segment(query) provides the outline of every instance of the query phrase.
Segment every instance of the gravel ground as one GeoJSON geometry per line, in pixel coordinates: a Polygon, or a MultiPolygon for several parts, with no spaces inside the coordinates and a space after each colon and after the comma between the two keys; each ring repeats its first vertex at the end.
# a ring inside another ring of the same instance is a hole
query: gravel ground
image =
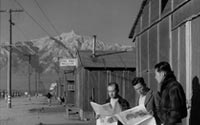
{"type": "Polygon", "coordinates": [[[94,121],[90,121],[70,120],[66,118],[65,106],[59,105],[58,101],[53,100],[51,106],[49,106],[45,97],[41,96],[39,97],[31,97],[31,100],[30,100],[26,97],[13,98],[12,101],[12,107],[11,109],[7,108],[7,105],[5,100],[3,99],[0,100],[0,125],[95,125],[95,123],[94,121]]]}

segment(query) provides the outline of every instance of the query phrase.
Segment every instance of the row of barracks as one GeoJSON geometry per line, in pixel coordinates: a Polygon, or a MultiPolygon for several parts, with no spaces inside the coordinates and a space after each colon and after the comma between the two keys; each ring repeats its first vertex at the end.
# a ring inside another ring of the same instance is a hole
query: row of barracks
{"type": "Polygon", "coordinates": [[[135,106],[136,102],[136,94],[131,84],[132,79],[136,76],[135,59],[135,51],[123,51],[119,52],[107,51],[96,51],[94,56],[91,51],[83,50],[79,50],[77,56],[77,61],[78,63],[76,67],[62,67],[63,73],[65,78],[63,88],[60,88],[62,92],[60,93],[65,93],[66,101],[67,105],[72,105],[78,109],[80,114],[80,119],[90,118],[88,119],[94,118],[94,113],[89,101],[93,101],[100,104],[104,104],[108,97],[107,90],[107,86],[109,82],[114,82],[118,83],[120,89],[119,94],[128,100],[131,106],[135,106]]]}
{"type": "MultiPolygon", "coordinates": [[[[136,46],[136,75],[144,77],[147,82],[152,89],[156,90],[160,87],[156,83],[154,76],[154,65],[161,61],[168,61],[171,65],[175,74],[185,90],[187,101],[190,102],[193,92],[192,88],[196,88],[199,86],[200,68],[199,69],[200,63],[200,34],[200,0],[143,0],[139,11],[137,17],[134,22],[130,33],[128,38],[132,39],[136,46]],[[196,85],[197,87],[193,86],[196,85]]],[[[189,116],[185,120],[184,124],[189,124],[190,113],[188,109],[189,116]]]]}

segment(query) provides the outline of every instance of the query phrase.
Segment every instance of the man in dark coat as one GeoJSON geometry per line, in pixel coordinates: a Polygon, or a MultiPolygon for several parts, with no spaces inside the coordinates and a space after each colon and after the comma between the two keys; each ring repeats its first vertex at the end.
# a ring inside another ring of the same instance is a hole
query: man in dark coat
{"type": "Polygon", "coordinates": [[[155,101],[155,96],[156,98],[155,94],[156,96],[155,92],[154,92],[148,88],[143,78],[141,77],[135,77],[132,82],[132,85],[136,91],[139,95],[139,97],[137,101],[137,105],[144,105],[147,111],[152,115],[153,115],[156,121],[156,124],[159,125],[161,124],[160,120],[157,115],[157,110],[158,108],[155,101]]]}
{"type": "Polygon", "coordinates": [[[159,107],[158,114],[159,118],[160,118],[164,125],[181,125],[182,121],[182,119],[186,117],[187,116],[186,97],[183,89],[181,85],[176,79],[175,75],[174,75],[168,62],[161,62],[155,65],[155,78],[160,85],[161,86],[160,91],[158,94],[159,103],[159,107]]]}

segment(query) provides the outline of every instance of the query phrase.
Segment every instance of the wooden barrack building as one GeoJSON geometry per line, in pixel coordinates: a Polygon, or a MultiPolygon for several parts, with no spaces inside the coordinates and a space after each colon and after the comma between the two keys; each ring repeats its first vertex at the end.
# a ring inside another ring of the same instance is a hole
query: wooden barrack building
{"type": "MultiPolygon", "coordinates": [[[[136,45],[136,72],[137,76],[143,76],[147,82],[148,81],[149,85],[152,89],[157,90],[158,86],[155,80],[154,75],[154,65],[161,61],[167,61],[171,64],[175,74],[178,80],[182,84],[185,91],[188,102],[191,100],[192,94],[192,86],[194,79],[199,79],[200,75],[200,50],[200,12],[200,0],[143,0],[142,4],[132,28],[128,38],[132,38],[136,45]]],[[[188,116],[186,120],[185,124],[189,124],[190,113],[188,109],[188,116]]]]}

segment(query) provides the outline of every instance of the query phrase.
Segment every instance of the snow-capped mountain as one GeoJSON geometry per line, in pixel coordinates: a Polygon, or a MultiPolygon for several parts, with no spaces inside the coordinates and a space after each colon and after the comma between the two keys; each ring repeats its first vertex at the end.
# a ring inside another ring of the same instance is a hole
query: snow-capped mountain
{"type": "MultiPolygon", "coordinates": [[[[38,86],[43,85],[45,89],[48,89],[50,84],[58,79],[58,74],[59,69],[58,62],[59,58],[66,57],[76,57],[77,50],[92,50],[93,46],[93,37],[77,35],[74,31],[70,31],[72,32],[62,34],[54,38],[46,37],[29,41],[20,42],[16,42],[13,47],[12,60],[12,79],[13,83],[12,85],[14,89],[28,91],[28,83],[29,73],[30,73],[31,89],[32,91],[36,90],[36,82],[38,86]],[[31,67],[31,71],[29,72],[28,65],[29,67],[29,60],[31,67]]],[[[0,90],[6,89],[7,77],[7,69],[8,45],[0,46],[0,90]]],[[[111,50],[116,51],[133,50],[133,46],[125,46],[118,44],[108,45],[101,41],[97,39],[96,46],[96,50],[111,50]]]]}
{"type": "MultiPolygon", "coordinates": [[[[14,47],[13,48],[13,54],[16,56],[13,56],[13,64],[14,68],[16,71],[22,68],[23,65],[20,65],[25,63],[25,61],[28,61],[28,55],[31,55],[31,63],[32,67],[36,69],[38,72],[42,72],[53,71],[57,72],[58,68],[58,59],[61,57],[76,57],[76,53],[77,49],[80,50],[92,50],[93,46],[93,38],[94,37],[77,35],[74,31],[72,31],[68,33],[63,33],[59,36],[54,37],[54,38],[50,37],[46,37],[29,41],[20,42],[16,42],[14,47]]],[[[96,42],[96,50],[111,50],[115,51],[128,50],[132,50],[133,48],[134,47],[128,46],[123,46],[119,44],[111,45],[107,45],[103,42],[97,39],[96,42]]],[[[7,51],[5,48],[1,48],[0,51],[0,70],[6,64],[7,60],[7,51]]]]}

